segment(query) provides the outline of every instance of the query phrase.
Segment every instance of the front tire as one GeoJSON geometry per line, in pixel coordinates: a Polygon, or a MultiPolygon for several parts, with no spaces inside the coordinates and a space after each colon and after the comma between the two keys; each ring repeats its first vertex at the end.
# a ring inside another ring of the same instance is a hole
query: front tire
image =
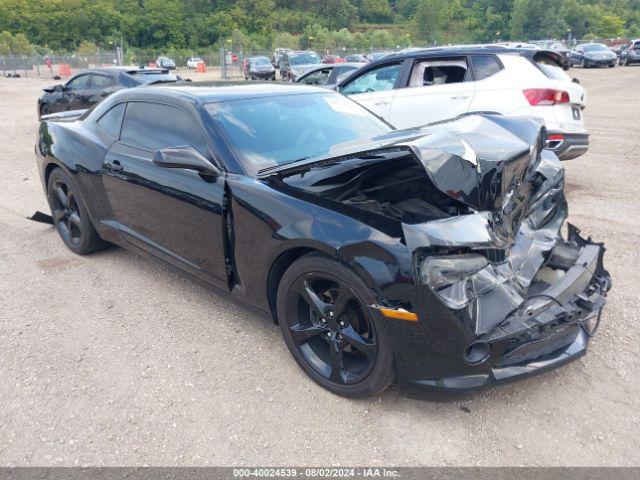
{"type": "Polygon", "coordinates": [[[322,255],[308,255],[294,262],[284,274],[278,287],[276,307],[279,324],[286,345],[296,361],[309,377],[325,389],[344,397],[358,397],[374,395],[384,390],[394,381],[393,357],[385,323],[374,315],[369,305],[377,303],[373,293],[356,273],[336,261],[322,255]]]}
{"type": "Polygon", "coordinates": [[[55,227],[66,246],[75,253],[81,255],[86,255],[102,248],[106,245],[101,239],[92,224],[87,211],[78,193],[78,189],[73,179],[59,167],[51,172],[47,185],[47,199],[50,206],[55,227]]]}

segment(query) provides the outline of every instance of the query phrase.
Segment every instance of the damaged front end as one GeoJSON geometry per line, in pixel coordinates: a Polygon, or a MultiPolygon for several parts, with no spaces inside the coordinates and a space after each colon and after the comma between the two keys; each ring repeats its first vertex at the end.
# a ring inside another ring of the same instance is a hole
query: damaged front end
{"type": "Polygon", "coordinates": [[[450,388],[474,388],[554,367],[586,352],[587,339],[595,333],[612,279],[603,266],[604,245],[581,237],[577,228],[568,223],[566,239],[561,232],[568,213],[564,192],[564,171],[557,158],[541,148],[545,130],[532,121],[503,119],[490,137],[479,134],[489,127],[480,120],[467,119],[456,132],[443,131],[414,144],[414,148],[435,186],[472,207],[473,213],[420,224],[402,224],[407,245],[414,254],[415,275],[419,284],[424,285],[445,305],[458,313],[456,317],[468,324],[469,334],[460,358],[472,369],[463,368],[459,375],[417,379],[420,384],[450,388]],[[477,181],[456,186],[454,170],[469,172],[474,169],[477,181]],[[500,145],[502,149],[492,149],[491,145],[500,145]]]}
{"type": "Polygon", "coordinates": [[[612,280],[603,266],[604,245],[581,237],[577,229],[568,224],[566,238],[561,235],[568,213],[564,190],[564,170],[556,156],[544,148],[546,130],[537,120],[489,115],[474,115],[407,132],[407,139],[363,152],[332,158],[280,175],[285,186],[339,204],[341,211],[367,222],[391,236],[400,231],[400,241],[410,257],[411,272],[397,271],[393,280],[381,288],[379,311],[410,311],[418,321],[389,323],[400,382],[452,389],[476,388],[552,368],[583,354],[599,319],[612,280]],[[405,295],[399,278],[411,278],[410,293],[405,295]]]}

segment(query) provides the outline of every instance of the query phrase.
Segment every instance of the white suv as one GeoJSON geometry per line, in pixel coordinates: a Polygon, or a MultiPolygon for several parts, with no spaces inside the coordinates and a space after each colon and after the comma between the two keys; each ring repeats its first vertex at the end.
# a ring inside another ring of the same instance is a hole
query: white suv
{"type": "Polygon", "coordinates": [[[548,132],[547,146],[563,160],[575,158],[587,152],[589,142],[582,115],[586,99],[586,91],[563,71],[561,55],[551,51],[509,48],[496,46],[434,48],[393,54],[364,67],[342,81],[337,89],[398,128],[409,128],[443,120],[474,112],[489,112],[510,115],[524,115],[543,118],[548,132]]]}

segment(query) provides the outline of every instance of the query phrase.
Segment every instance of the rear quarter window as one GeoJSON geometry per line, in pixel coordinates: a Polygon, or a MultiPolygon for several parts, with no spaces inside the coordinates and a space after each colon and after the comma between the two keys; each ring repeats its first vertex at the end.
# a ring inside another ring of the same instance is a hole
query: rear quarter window
{"type": "Polygon", "coordinates": [[[474,77],[476,81],[482,80],[490,77],[501,71],[503,67],[494,55],[477,55],[469,57],[473,71],[474,77]]]}
{"type": "Polygon", "coordinates": [[[109,110],[97,121],[97,125],[114,139],[118,139],[120,135],[120,130],[125,107],[125,103],[121,103],[116,105],[109,110]]]}

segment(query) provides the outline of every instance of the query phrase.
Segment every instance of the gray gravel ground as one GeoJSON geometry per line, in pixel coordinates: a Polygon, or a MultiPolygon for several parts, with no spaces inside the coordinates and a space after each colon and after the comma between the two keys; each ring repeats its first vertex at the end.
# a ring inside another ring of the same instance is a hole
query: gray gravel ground
{"type": "Polygon", "coordinates": [[[609,247],[605,262],[615,281],[599,335],[593,341],[588,355],[564,368],[521,382],[464,396],[390,391],[377,398],[355,401],[334,396],[307,380],[290,357],[275,326],[239,306],[150,261],[115,248],[85,258],[67,251],[52,228],[24,220],[27,215],[47,208],[32,153],[37,126],[35,101],[46,81],[31,79],[0,79],[0,142],[3,157],[0,178],[0,465],[546,465],[640,465],[640,323],[638,313],[640,226],[639,203],[640,167],[640,66],[612,69],[571,71],[589,91],[589,107],[585,111],[593,145],[586,156],[566,163],[571,222],[609,247]]]}

